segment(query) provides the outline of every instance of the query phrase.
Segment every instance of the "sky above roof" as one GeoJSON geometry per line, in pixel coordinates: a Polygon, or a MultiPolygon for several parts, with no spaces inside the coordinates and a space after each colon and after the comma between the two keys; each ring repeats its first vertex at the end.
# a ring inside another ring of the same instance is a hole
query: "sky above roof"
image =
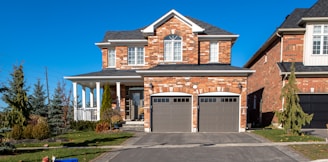
{"type": "MultiPolygon", "coordinates": [[[[310,8],[317,0],[277,0],[273,1],[259,0],[252,0],[248,1],[242,0],[227,1],[209,0],[196,1],[192,0],[188,1],[165,0],[156,2],[149,0],[138,1],[134,0],[117,1],[101,0],[94,1],[90,0],[14,0],[2,0],[0,8],[0,84],[6,84],[13,70],[13,65],[23,64],[26,81],[31,93],[33,85],[39,78],[46,85],[45,69],[48,68],[49,87],[51,93],[58,81],[62,81],[64,76],[69,76],[101,70],[101,54],[99,49],[94,43],[101,42],[106,31],[125,30],[134,30],[151,24],[172,9],[174,9],[183,15],[192,17],[208,23],[240,36],[232,48],[232,65],[242,67],[249,59],[271,35],[284,20],[286,16],[296,8],[310,8]]],[[[6,106],[0,100],[0,108],[6,106]]],[[[72,83],[67,81],[68,86],[72,83]]]]}

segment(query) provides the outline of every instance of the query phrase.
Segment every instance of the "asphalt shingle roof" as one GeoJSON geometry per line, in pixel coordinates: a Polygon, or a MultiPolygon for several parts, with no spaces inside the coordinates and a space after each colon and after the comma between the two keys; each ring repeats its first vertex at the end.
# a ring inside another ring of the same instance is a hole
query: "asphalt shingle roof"
{"type": "Polygon", "coordinates": [[[74,77],[89,76],[139,76],[136,72],[135,70],[123,70],[109,69],[105,69],[100,71],[94,72],[93,72],[77,75],[74,77]]]}
{"type": "Polygon", "coordinates": [[[297,8],[299,9],[295,9],[291,14],[286,17],[285,21],[281,24],[280,28],[300,28],[300,26],[298,24],[299,21],[308,10],[309,9],[305,9],[297,8]]]}
{"type": "Polygon", "coordinates": [[[174,65],[158,65],[154,67],[149,69],[150,70],[188,70],[192,71],[203,70],[250,70],[247,68],[242,68],[233,66],[226,64],[199,64],[201,65],[195,64],[178,64],[174,65]]]}
{"type": "Polygon", "coordinates": [[[328,17],[328,0],[318,0],[308,11],[304,16],[305,17],[328,17]]]}
{"type": "MultiPolygon", "coordinates": [[[[140,31],[144,28],[140,28],[140,29],[124,31],[107,31],[103,39],[103,42],[107,42],[109,40],[120,40],[139,39],[146,39],[142,32],[140,31]]],[[[185,17],[187,18],[196,24],[205,29],[205,31],[201,34],[206,35],[235,35],[231,33],[222,29],[207,23],[188,16],[185,17]]]]}
{"type": "MultiPolygon", "coordinates": [[[[301,62],[295,62],[295,72],[328,72],[328,66],[303,66],[305,65],[301,62]]],[[[278,63],[278,65],[279,67],[281,72],[288,72],[292,71],[290,69],[292,63],[290,62],[282,62],[278,63]]]]}

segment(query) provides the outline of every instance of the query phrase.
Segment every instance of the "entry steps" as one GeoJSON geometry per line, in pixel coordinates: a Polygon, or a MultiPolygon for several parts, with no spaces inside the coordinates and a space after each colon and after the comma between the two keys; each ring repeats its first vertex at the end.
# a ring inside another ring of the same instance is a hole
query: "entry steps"
{"type": "Polygon", "coordinates": [[[125,123],[123,124],[121,129],[124,131],[131,131],[144,132],[144,121],[125,121],[125,123]]]}

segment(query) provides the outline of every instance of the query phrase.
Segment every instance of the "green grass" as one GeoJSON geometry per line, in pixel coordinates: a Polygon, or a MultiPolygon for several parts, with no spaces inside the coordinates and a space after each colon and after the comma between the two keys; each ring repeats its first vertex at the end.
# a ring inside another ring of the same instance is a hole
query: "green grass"
{"type": "Polygon", "coordinates": [[[43,157],[47,156],[51,159],[52,156],[54,156],[58,159],[69,158],[78,158],[78,162],[87,162],[95,158],[101,154],[102,153],[109,151],[109,149],[94,149],[96,148],[88,149],[79,149],[59,148],[61,149],[41,150],[23,151],[19,151],[15,154],[14,155],[10,155],[0,156],[0,162],[17,162],[21,160],[24,162],[39,162],[41,161],[43,157]]]}
{"type": "Polygon", "coordinates": [[[270,140],[270,141],[277,142],[307,142],[320,141],[324,141],[324,139],[318,137],[307,135],[303,135],[299,136],[291,135],[284,134],[284,131],[279,129],[264,129],[260,130],[254,130],[253,133],[257,134],[266,138],[270,140]]]}
{"type": "Polygon", "coordinates": [[[127,139],[133,136],[133,134],[131,133],[126,132],[106,133],[97,133],[94,131],[83,132],[81,131],[75,131],[77,132],[73,132],[62,135],[56,137],[58,138],[63,138],[68,140],[68,142],[46,142],[28,143],[18,144],[14,146],[19,147],[40,147],[45,146],[43,145],[48,143],[49,147],[56,146],[66,146],[70,147],[85,146],[94,146],[115,145],[119,145],[127,139]]]}
{"type": "Polygon", "coordinates": [[[324,144],[320,145],[321,144],[316,144],[314,145],[310,144],[308,145],[291,145],[290,147],[296,150],[301,153],[308,158],[312,160],[323,159],[328,159],[328,144],[324,144]]]}

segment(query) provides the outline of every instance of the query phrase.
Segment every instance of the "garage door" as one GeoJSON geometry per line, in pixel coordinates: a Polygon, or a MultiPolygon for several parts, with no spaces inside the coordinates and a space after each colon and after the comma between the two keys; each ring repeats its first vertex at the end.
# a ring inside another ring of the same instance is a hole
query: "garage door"
{"type": "Polygon", "coordinates": [[[219,96],[221,97],[199,97],[199,131],[202,132],[238,132],[239,130],[239,97],[223,97],[219,96]]]}
{"type": "Polygon", "coordinates": [[[310,124],[305,126],[304,128],[326,128],[326,123],[328,123],[328,95],[326,94],[301,94],[299,95],[300,99],[300,104],[302,107],[304,112],[311,114],[313,113],[314,115],[312,120],[310,124]]]}
{"type": "Polygon", "coordinates": [[[191,108],[191,97],[152,97],[152,131],[155,132],[191,132],[191,115],[192,117],[191,108]]]}

